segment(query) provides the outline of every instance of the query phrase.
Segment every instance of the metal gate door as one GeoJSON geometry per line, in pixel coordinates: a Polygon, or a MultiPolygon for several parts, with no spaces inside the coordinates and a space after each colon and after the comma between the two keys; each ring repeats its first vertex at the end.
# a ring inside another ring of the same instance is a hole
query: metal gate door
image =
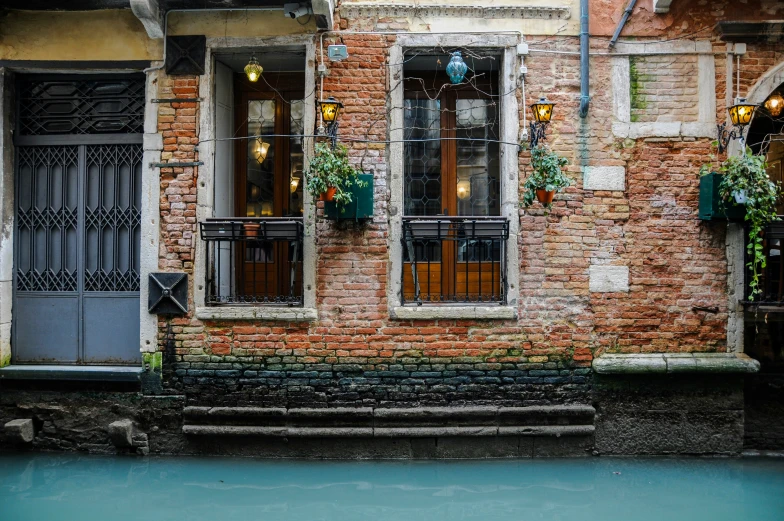
{"type": "Polygon", "coordinates": [[[20,83],[20,130],[29,132],[17,138],[16,167],[15,299],[13,309],[13,354],[15,363],[65,363],[110,364],[136,363],[139,359],[139,261],[142,146],[139,132],[110,132],[117,128],[140,129],[143,100],[143,81],[139,90],[138,79],[81,79],[20,83]],[[139,125],[127,125],[128,117],[139,119],[139,125]],[[72,129],[67,135],[56,131],[63,128],[72,129]]]}

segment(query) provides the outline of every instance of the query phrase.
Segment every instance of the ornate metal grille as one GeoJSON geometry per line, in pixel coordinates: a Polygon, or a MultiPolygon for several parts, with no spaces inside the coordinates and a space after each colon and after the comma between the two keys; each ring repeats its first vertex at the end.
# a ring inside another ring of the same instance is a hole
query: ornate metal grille
{"type": "Polygon", "coordinates": [[[142,150],[140,145],[102,145],[92,146],[18,147],[17,237],[17,290],[37,292],[65,292],[78,290],[80,270],[84,275],[84,291],[139,292],[139,265],[141,173],[142,150]]]}
{"type": "Polygon", "coordinates": [[[36,136],[66,134],[104,134],[109,133],[130,134],[143,132],[145,93],[145,81],[143,76],[101,78],[44,80],[33,77],[24,78],[18,83],[17,94],[19,105],[19,135],[36,136]]]}
{"type": "Polygon", "coordinates": [[[78,146],[62,147],[30,147],[20,148],[17,158],[19,183],[17,197],[17,289],[23,291],[76,291],[77,287],[78,219],[78,146]]]}
{"type": "Polygon", "coordinates": [[[139,291],[139,257],[138,246],[140,242],[140,193],[142,149],[137,145],[118,145],[114,146],[86,146],[85,214],[85,291],[139,291]]]}
{"type": "Polygon", "coordinates": [[[35,363],[96,364],[139,363],[138,337],[140,311],[140,222],[144,92],[144,76],[85,76],[75,77],[20,76],[18,83],[18,127],[16,132],[14,265],[13,318],[12,339],[14,363],[35,363]]]}

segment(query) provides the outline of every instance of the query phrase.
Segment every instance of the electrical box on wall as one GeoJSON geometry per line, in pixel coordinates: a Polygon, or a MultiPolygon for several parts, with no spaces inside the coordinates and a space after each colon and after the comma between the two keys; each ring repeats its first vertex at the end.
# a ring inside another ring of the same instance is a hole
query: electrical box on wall
{"type": "Polygon", "coordinates": [[[365,186],[361,187],[354,185],[351,190],[352,194],[352,199],[351,203],[339,206],[333,201],[329,201],[325,202],[324,211],[325,218],[331,220],[367,220],[373,218],[374,194],[373,174],[360,174],[358,177],[360,181],[366,182],[365,186]]]}
{"type": "Polygon", "coordinates": [[[328,45],[328,56],[331,61],[340,61],[344,60],[348,58],[348,53],[346,45],[328,45]]]}

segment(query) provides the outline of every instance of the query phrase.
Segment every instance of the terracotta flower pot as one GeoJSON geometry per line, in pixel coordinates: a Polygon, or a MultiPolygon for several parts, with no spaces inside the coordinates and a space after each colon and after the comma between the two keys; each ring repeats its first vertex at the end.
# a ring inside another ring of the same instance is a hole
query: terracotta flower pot
{"type": "Polygon", "coordinates": [[[328,187],[327,191],[323,193],[320,194],[319,200],[326,201],[333,201],[336,193],[337,189],[336,187],[328,187]]]}
{"type": "Polygon", "coordinates": [[[537,199],[541,204],[546,205],[551,204],[554,198],[555,191],[549,191],[542,189],[536,189],[536,195],[537,199]]]}
{"type": "Polygon", "coordinates": [[[260,228],[260,224],[256,223],[243,223],[243,229],[246,237],[258,237],[259,232],[260,228]]]}

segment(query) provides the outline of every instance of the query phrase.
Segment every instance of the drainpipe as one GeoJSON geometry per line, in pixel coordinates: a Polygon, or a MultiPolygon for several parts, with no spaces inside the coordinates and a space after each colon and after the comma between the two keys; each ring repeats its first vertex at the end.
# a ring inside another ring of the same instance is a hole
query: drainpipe
{"type": "Polygon", "coordinates": [[[589,0],[580,0],[581,19],[580,26],[580,58],[581,80],[581,86],[580,107],[579,114],[581,118],[586,118],[588,111],[588,107],[590,99],[589,92],[589,43],[588,20],[589,22],[588,4],[589,0]]]}
{"type": "Polygon", "coordinates": [[[610,48],[614,47],[615,44],[620,35],[621,32],[634,8],[637,0],[630,0],[630,1],[619,23],[609,44],[610,48]]]}

